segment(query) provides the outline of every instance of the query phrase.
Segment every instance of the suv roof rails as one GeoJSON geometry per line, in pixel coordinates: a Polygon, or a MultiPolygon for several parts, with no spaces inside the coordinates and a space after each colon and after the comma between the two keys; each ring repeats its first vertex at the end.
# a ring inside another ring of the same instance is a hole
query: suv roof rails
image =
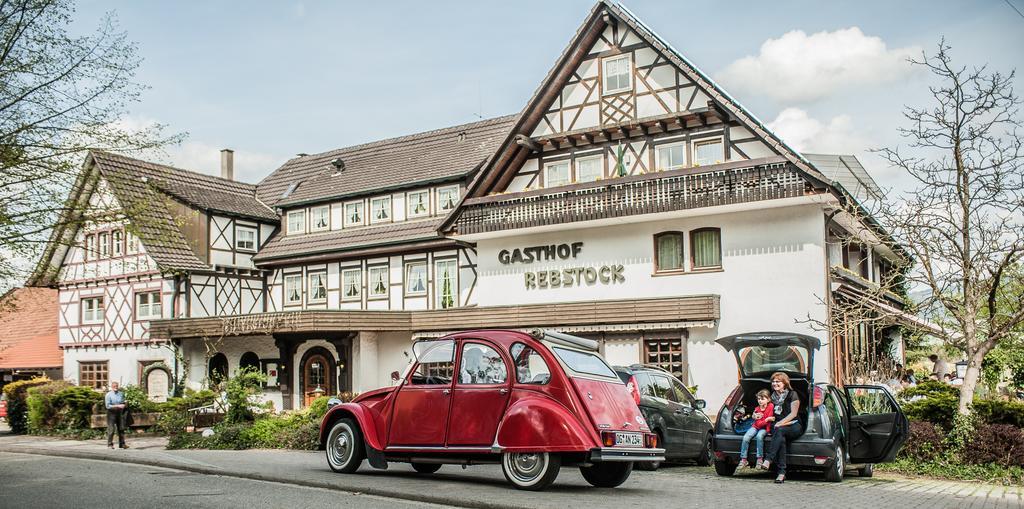
{"type": "Polygon", "coordinates": [[[529,332],[533,338],[540,340],[546,340],[555,343],[567,346],[584,349],[596,352],[599,351],[599,345],[597,341],[567,334],[551,330],[535,329],[529,332]]]}

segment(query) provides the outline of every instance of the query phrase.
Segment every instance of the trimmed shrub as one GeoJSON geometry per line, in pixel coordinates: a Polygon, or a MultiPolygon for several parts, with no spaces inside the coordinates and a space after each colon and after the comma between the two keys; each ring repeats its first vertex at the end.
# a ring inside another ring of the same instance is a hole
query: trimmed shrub
{"type": "Polygon", "coordinates": [[[59,429],[71,431],[89,430],[91,425],[91,416],[94,412],[94,407],[98,405],[102,407],[104,398],[103,394],[89,387],[81,386],[71,386],[57,393],[54,397],[54,406],[58,409],[61,425],[59,429]]]}
{"type": "Polygon", "coordinates": [[[28,417],[28,431],[38,434],[76,434],[90,429],[90,419],[94,406],[102,404],[103,395],[89,387],[74,386],[64,381],[56,381],[28,389],[27,404],[29,408],[28,417]]]}
{"type": "Polygon", "coordinates": [[[952,396],[944,394],[921,398],[922,399],[903,404],[903,409],[908,418],[912,421],[919,421],[937,424],[941,426],[945,429],[951,429],[953,422],[953,418],[957,412],[958,401],[957,396],[952,396]]]}
{"type": "Polygon", "coordinates": [[[1007,424],[983,424],[976,427],[972,438],[962,452],[962,457],[965,463],[981,465],[988,464],[996,464],[1004,467],[1017,466],[1024,466],[1024,432],[1018,427],[1007,424]]]}
{"type": "Polygon", "coordinates": [[[939,427],[933,423],[912,421],[910,425],[910,435],[899,452],[899,457],[922,462],[933,461],[942,457],[945,452],[944,442],[946,433],[939,427]]]}
{"type": "Polygon", "coordinates": [[[140,387],[133,385],[126,385],[121,387],[121,390],[125,399],[128,409],[133,412],[143,413],[156,412],[160,410],[160,404],[149,400],[146,394],[140,387]]]}
{"type": "Polygon", "coordinates": [[[973,407],[979,419],[983,422],[994,424],[1005,424],[1015,426],[1019,428],[1024,428],[1024,403],[1016,401],[1008,401],[988,399],[975,399],[973,407]]]}
{"type": "Polygon", "coordinates": [[[71,383],[61,380],[50,382],[26,389],[26,397],[27,417],[26,428],[29,433],[39,433],[60,427],[58,409],[54,400],[56,394],[65,389],[71,387],[71,383]]]}
{"type": "Polygon", "coordinates": [[[28,410],[26,399],[28,395],[27,390],[32,387],[48,384],[51,380],[45,377],[40,377],[28,380],[18,381],[10,383],[4,386],[3,391],[7,398],[7,421],[13,433],[20,434],[25,434],[28,430],[27,424],[28,410]]]}

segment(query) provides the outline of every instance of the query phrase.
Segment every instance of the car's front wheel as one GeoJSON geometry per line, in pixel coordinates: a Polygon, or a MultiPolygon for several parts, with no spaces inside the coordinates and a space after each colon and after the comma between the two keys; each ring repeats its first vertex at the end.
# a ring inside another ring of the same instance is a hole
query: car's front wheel
{"type": "Polygon", "coordinates": [[[825,480],[829,482],[842,482],[845,471],[845,459],[844,452],[841,447],[837,447],[836,452],[836,456],[830,468],[825,473],[825,480]]]}
{"type": "Polygon", "coordinates": [[[561,458],[558,454],[542,453],[511,453],[507,452],[502,454],[502,471],[507,480],[519,489],[534,491],[539,491],[544,489],[552,483],[558,475],[561,464],[561,458]]]}
{"type": "Polygon", "coordinates": [[[417,463],[415,462],[410,464],[414,470],[419,473],[426,474],[431,474],[436,472],[443,466],[439,463],[417,463]]]}
{"type": "Polygon", "coordinates": [[[714,461],[714,465],[715,469],[717,475],[722,476],[732,476],[735,472],[737,468],[737,464],[728,461],[723,459],[714,461]]]}
{"type": "Polygon", "coordinates": [[[703,450],[697,458],[697,464],[701,466],[710,466],[714,460],[714,454],[713,439],[710,433],[706,438],[703,450]]]}
{"type": "Polygon", "coordinates": [[[580,471],[587,482],[596,487],[607,488],[613,488],[618,486],[625,482],[631,474],[634,464],[631,462],[608,462],[604,463],[597,463],[587,467],[581,466],[580,471]]]}
{"type": "Polygon", "coordinates": [[[359,468],[365,456],[364,446],[361,433],[356,423],[352,419],[344,418],[335,423],[328,436],[326,447],[327,460],[331,469],[336,472],[343,473],[353,473],[359,468]]]}

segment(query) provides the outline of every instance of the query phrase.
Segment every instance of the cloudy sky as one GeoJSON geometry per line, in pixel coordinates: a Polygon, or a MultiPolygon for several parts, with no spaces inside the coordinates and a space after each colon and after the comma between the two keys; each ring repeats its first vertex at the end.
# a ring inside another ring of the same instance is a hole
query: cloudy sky
{"type": "MultiPolygon", "coordinates": [[[[93,27],[104,13],[113,11],[144,60],[137,79],[150,87],[126,123],[159,122],[189,136],[181,146],[171,148],[162,160],[187,168],[216,173],[220,148],[236,149],[236,172],[240,179],[255,183],[295,153],[309,153],[516,112],[522,108],[593,5],[590,1],[548,1],[482,2],[478,1],[300,2],[179,2],[82,0],[77,13],[79,28],[93,27]]],[[[897,144],[903,106],[928,104],[928,76],[905,61],[933,49],[944,36],[958,64],[1005,70],[1024,67],[1024,15],[1024,0],[803,2],[717,2],[628,0],[626,6],[798,150],[858,155],[883,187],[901,187],[901,178],[867,150],[897,144]]]]}

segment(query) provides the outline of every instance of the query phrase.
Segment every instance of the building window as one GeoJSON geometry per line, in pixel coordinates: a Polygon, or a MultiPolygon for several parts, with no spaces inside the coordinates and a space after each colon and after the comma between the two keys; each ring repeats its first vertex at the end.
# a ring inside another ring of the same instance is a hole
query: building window
{"type": "Polygon", "coordinates": [[[94,388],[92,389],[102,390],[106,389],[108,384],[108,361],[101,361],[99,362],[79,362],[79,385],[94,388]]]}
{"type": "Polygon", "coordinates": [[[97,235],[98,243],[98,250],[100,258],[105,258],[109,257],[110,241],[110,237],[109,233],[105,232],[97,235]]]}
{"type": "Polygon", "coordinates": [[[143,320],[158,319],[162,316],[161,295],[159,292],[136,293],[136,319],[143,320]]]}
{"type": "Polygon", "coordinates": [[[305,233],[305,227],[306,221],[305,210],[298,210],[294,211],[287,212],[287,217],[288,235],[305,233]]]}
{"type": "Polygon", "coordinates": [[[683,262],[684,257],[683,252],[683,234],[680,232],[662,232],[654,236],[655,252],[655,272],[670,271],[678,271],[684,269],[683,262]]]}
{"type": "Polygon", "coordinates": [[[361,269],[356,268],[352,269],[346,269],[342,271],[342,289],[343,287],[342,298],[343,301],[357,301],[361,299],[362,282],[361,279],[361,269]]]}
{"type": "Polygon", "coordinates": [[[103,297],[82,298],[82,323],[89,324],[102,323],[103,319],[103,297]]]}
{"type": "Polygon", "coordinates": [[[456,306],[458,291],[458,271],[456,259],[448,259],[435,261],[435,288],[436,304],[437,308],[445,309],[456,306]]]}
{"type": "Polygon", "coordinates": [[[657,171],[674,170],[686,167],[686,147],[685,143],[677,143],[679,144],[664,145],[656,148],[656,154],[657,162],[656,167],[657,171]]]}
{"type": "Polygon", "coordinates": [[[321,303],[326,302],[327,295],[326,280],[326,273],[324,272],[308,273],[309,282],[308,289],[308,303],[321,303]]]}
{"type": "Polygon", "coordinates": [[[124,232],[121,230],[116,230],[112,232],[112,255],[116,257],[122,256],[124,253],[124,232]]]}
{"type": "Polygon", "coordinates": [[[582,158],[576,160],[576,182],[590,182],[598,180],[603,177],[603,158],[600,156],[594,157],[582,158]]]}
{"type": "Polygon", "coordinates": [[[425,216],[429,214],[429,191],[423,191],[411,192],[406,194],[407,206],[407,217],[412,218],[425,216]]]}
{"type": "Polygon", "coordinates": [[[405,292],[407,296],[416,296],[425,295],[427,291],[427,267],[426,262],[413,262],[406,264],[405,270],[405,292]]]}
{"type": "Polygon", "coordinates": [[[387,298],[389,285],[389,266],[379,266],[369,267],[368,272],[368,298],[387,298]]]}
{"type": "Polygon", "coordinates": [[[691,232],[691,264],[693,269],[700,269],[717,268],[721,267],[721,247],[720,230],[717,228],[702,228],[691,232]]]}
{"type": "Polygon", "coordinates": [[[705,166],[720,163],[725,160],[722,138],[707,141],[695,142],[694,147],[694,166],[705,166]]]}
{"type": "Polygon", "coordinates": [[[208,379],[211,384],[218,384],[228,379],[228,362],[226,356],[222,353],[218,353],[211,357],[208,364],[208,379]]]}
{"type": "Polygon", "coordinates": [[[364,225],[363,202],[361,201],[346,203],[345,208],[344,227],[356,226],[364,225]]]}
{"type": "Polygon", "coordinates": [[[686,372],[685,355],[686,351],[685,344],[682,338],[668,338],[664,339],[646,339],[644,342],[645,358],[644,363],[650,365],[654,365],[663,369],[669,372],[678,379],[685,380],[686,372]]]}
{"type": "Polygon", "coordinates": [[[605,95],[632,90],[631,75],[631,57],[627,54],[618,57],[606,58],[603,61],[603,95],[605,95]]]}
{"type": "Polygon", "coordinates": [[[292,275],[284,275],[284,282],[285,304],[300,304],[302,301],[302,278],[301,274],[296,274],[292,275]]]}
{"type": "Polygon", "coordinates": [[[371,223],[390,221],[391,215],[391,196],[386,197],[374,198],[371,201],[371,223]]]}
{"type": "Polygon", "coordinates": [[[545,166],[545,187],[550,188],[569,184],[570,180],[570,173],[568,160],[563,162],[552,163],[545,166]]]}
{"type": "Polygon", "coordinates": [[[87,260],[96,258],[96,252],[95,235],[91,234],[85,236],[85,259],[87,260]]]}
{"type": "Polygon", "coordinates": [[[310,208],[311,222],[311,231],[324,231],[330,229],[330,207],[326,205],[310,208]]]}
{"type": "Polygon", "coordinates": [[[253,371],[257,372],[261,371],[260,364],[260,360],[258,355],[253,352],[244,352],[240,358],[239,365],[239,370],[243,369],[248,368],[253,371]]]}
{"type": "Polygon", "coordinates": [[[236,250],[243,251],[256,252],[256,240],[257,232],[255,228],[240,226],[236,228],[236,250]]]}
{"type": "Polygon", "coordinates": [[[139,242],[138,237],[128,231],[126,234],[127,245],[126,248],[126,252],[130,254],[134,254],[140,252],[140,246],[139,242]]]}
{"type": "Polygon", "coordinates": [[[459,186],[453,186],[438,188],[437,193],[438,209],[443,212],[454,209],[459,199],[459,186]]]}

